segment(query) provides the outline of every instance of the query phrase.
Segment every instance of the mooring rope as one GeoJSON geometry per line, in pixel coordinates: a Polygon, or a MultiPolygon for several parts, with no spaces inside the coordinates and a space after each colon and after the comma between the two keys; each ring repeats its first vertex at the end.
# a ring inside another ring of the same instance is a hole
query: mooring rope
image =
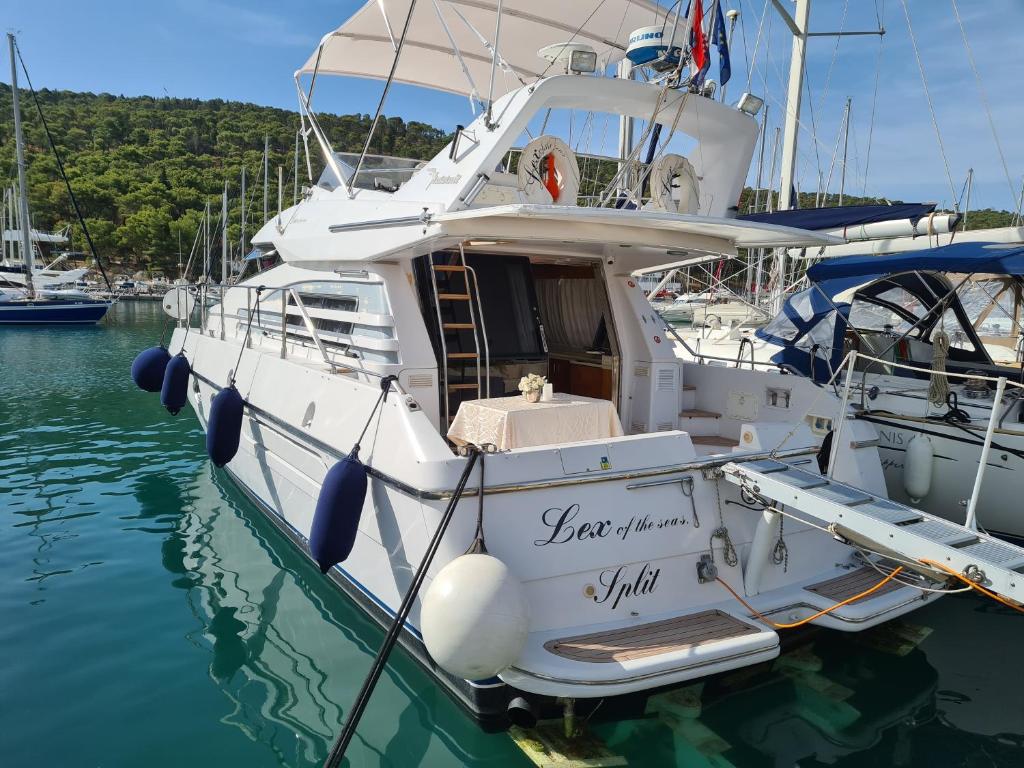
{"type": "Polygon", "coordinates": [[[948,379],[945,374],[950,344],[950,337],[945,331],[940,329],[934,334],[933,341],[932,372],[929,383],[928,396],[929,402],[937,406],[945,405],[950,391],[948,379]]]}

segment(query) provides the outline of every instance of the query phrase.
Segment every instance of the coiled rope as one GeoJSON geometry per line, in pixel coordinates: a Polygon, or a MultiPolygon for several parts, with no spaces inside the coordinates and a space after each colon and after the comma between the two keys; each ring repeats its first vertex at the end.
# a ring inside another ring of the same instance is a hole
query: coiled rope
{"type": "Polygon", "coordinates": [[[932,340],[933,351],[932,362],[932,371],[929,384],[928,399],[931,404],[938,406],[945,405],[950,391],[948,379],[945,375],[946,367],[950,345],[950,336],[943,330],[938,330],[932,340]]]}

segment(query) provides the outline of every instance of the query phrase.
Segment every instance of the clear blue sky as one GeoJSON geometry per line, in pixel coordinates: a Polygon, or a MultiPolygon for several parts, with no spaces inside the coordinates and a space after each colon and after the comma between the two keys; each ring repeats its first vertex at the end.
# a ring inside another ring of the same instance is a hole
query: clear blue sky
{"type": "MultiPolygon", "coordinates": [[[[810,24],[815,31],[858,30],[876,27],[876,7],[887,30],[879,57],[878,37],[854,37],[813,39],[809,45],[808,71],[817,140],[812,139],[810,113],[805,107],[800,153],[800,190],[813,191],[819,166],[827,176],[847,96],[854,98],[846,190],[854,194],[864,191],[869,132],[872,136],[866,192],[907,199],[950,202],[951,193],[908,32],[903,1],[909,10],[957,195],[970,166],[977,176],[971,207],[1014,208],[1014,202],[953,11],[952,0],[815,0],[810,24]],[[877,61],[880,73],[877,102],[874,97],[877,61]]],[[[163,0],[155,3],[144,0],[0,0],[0,24],[17,33],[36,86],[120,94],[232,99],[294,109],[295,96],[291,73],[305,60],[323,34],[338,25],[363,3],[350,0],[163,0]]],[[[1024,3],[1019,0],[956,0],[1002,143],[1012,183],[1018,192],[1024,172],[1024,147],[1018,138],[1024,115],[1020,81],[1024,70],[1024,3]]],[[[790,44],[788,32],[770,6],[761,26],[765,0],[723,0],[726,6],[740,9],[742,22],[734,37],[732,97],[742,92],[757,44],[751,91],[768,95],[772,116],[769,138],[783,110],[790,44]]],[[[397,88],[385,111],[447,128],[469,117],[465,99],[397,88]]],[[[381,83],[350,80],[319,103],[321,110],[341,113],[373,111],[381,83]]],[[[840,168],[836,165],[830,190],[837,193],[840,168]]]]}

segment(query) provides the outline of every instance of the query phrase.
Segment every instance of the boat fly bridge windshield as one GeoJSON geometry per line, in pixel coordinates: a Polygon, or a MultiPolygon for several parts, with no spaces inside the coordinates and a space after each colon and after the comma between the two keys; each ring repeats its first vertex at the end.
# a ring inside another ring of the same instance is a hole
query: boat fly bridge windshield
{"type": "MultiPolygon", "coordinates": [[[[530,2],[434,4],[465,19],[459,31],[503,28],[488,64],[502,74],[480,98],[481,112],[424,164],[367,163],[365,152],[353,161],[321,147],[332,176],[258,231],[253,244],[284,262],[222,291],[212,307],[181,286],[163,302],[180,321],[168,349],[144,352],[133,375],[174,413],[188,401],[206,432],[208,450],[274,523],[371,615],[390,628],[385,645],[399,640],[476,716],[501,718],[510,702],[525,695],[528,708],[636,694],[775,657],[781,630],[809,624],[855,632],[902,615],[938,597],[947,574],[922,567],[923,574],[823,529],[824,499],[855,501],[878,525],[860,537],[882,536],[896,506],[887,501],[873,426],[847,417],[832,389],[800,377],[683,362],[631,272],[671,261],[696,263],[744,248],[828,244],[830,236],[732,218],[758,128],[749,113],[666,83],[549,72],[536,47],[564,41],[576,30],[609,67],[624,56],[630,30],[649,25],[659,5],[643,2],[618,3],[614,17],[599,9],[580,27],[579,5],[530,2]],[[599,127],[592,113],[645,122],[641,139],[626,132],[619,160],[606,163],[577,155],[583,138],[599,127]],[[690,137],[687,157],[663,151],[679,132],[690,137]],[[555,392],[537,403],[526,390],[542,377],[555,392]],[[561,122],[548,115],[560,108],[575,118],[561,122]],[[820,444],[842,422],[842,439],[820,444]]],[[[370,3],[321,43],[307,70],[388,77],[366,53],[387,50],[392,79],[415,84],[433,65],[482,84],[483,63],[449,38],[428,4],[370,3]]],[[[304,94],[305,121],[317,123],[304,94]]]]}

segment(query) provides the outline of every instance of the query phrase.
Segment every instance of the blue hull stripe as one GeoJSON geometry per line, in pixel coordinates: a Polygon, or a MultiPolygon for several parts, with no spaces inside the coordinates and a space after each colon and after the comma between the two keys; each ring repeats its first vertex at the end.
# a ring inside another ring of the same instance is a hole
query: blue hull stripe
{"type": "Polygon", "coordinates": [[[17,324],[94,324],[103,318],[111,305],[106,302],[72,301],[55,300],[53,301],[0,303],[0,324],[6,325],[17,324]]]}

